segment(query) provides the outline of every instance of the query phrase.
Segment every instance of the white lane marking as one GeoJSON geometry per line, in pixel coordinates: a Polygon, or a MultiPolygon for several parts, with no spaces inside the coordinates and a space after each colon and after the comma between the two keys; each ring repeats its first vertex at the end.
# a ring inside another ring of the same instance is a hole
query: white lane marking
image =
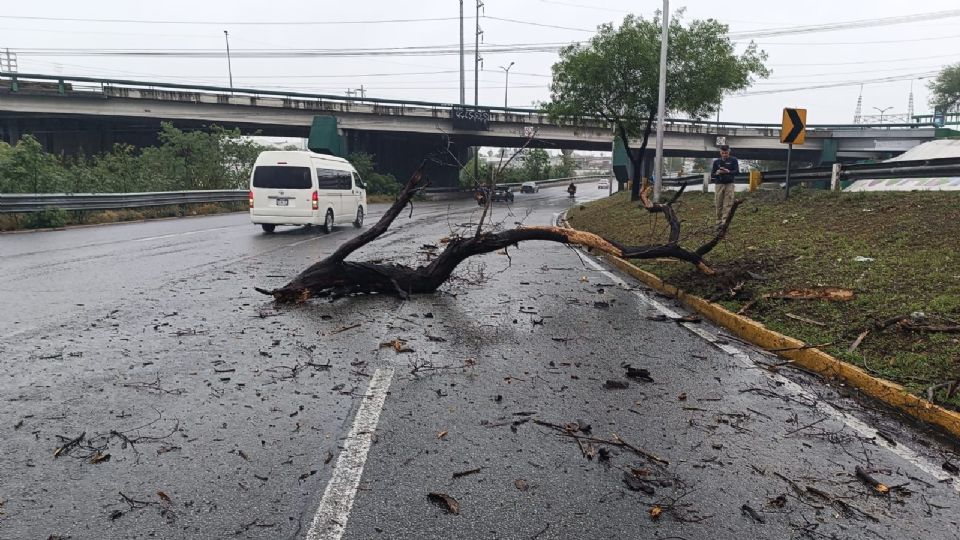
{"type": "MultiPolygon", "coordinates": [[[[960,480],[943,473],[939,467],[900,441],[895,447],[878,435],[876,430],[854,415],[837,409],[819,400],[819,398],[798,384],[778,374],[765,372],[767,376],[772,378],[781,388],[810,400],[818,411],[843,423],[866,438],[872,438],[877,445],[890,451],[934,478],[939,482],[949,481],[954,490],[960,493],[960,480]]],[[[717,337],[706,330],[691,323],[681,323],[683,327],[719,348],[736,359],[745,366],[752,368],[756,365],[747,353],[726,343],[718,342],[717,337]]],[[[681,315],[643,292],[634,290],[634,294],[642,301],[668,317],[678,317],[681,315]]],[[[590,254],[584,253],[583,259],[600,272],[623,288],[632,289],[623,279],[607,270],[594,260],[590,254]]]]}
{"type": "Polygon", "coordinates": [[[366,459],[394,372],[394,368],[384,367],[376,370],[372,377],[354,420],[354,424],[345,441],[338,457],[332,477],[328,483],[316,514],[306,536],[306,540],[339,540],[344,532],[363,471],[366,459]]]}
{"type": "Polygon", "coordinates": [[[329,233],[322,236],[316,236],[309,238],[289,244],[287,247],[293,247],[309,242],[315,241],[320,239],[329,237],[339,233],[341,231],[333,231],[329,233]]]}
{"type": "Polygon", "coordinates": [[[227,229],[233,227],[215,227],[217,228],[204,229],[200,230],[169,234],[135,239],[134,242],[142,242],[162,239],[185,236],[214,231],[227,229]]]}

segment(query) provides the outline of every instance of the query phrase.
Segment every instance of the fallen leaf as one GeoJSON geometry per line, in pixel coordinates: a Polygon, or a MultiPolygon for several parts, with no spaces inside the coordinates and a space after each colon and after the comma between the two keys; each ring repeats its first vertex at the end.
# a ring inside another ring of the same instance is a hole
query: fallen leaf
{"type": "Polygon", "coordinates": [[[525,480],[521,479],[517,479],[514,483],[515,486],[518,490],[526,492],[529,488],[528,484],[525,480]]]}
{"type": "Polygon", "coordinates": [[[787,500],[786,495],[782,494],[777,497],[769,501],[770,506],[777,508],[783,508],[786,504],[787,500]]]}
{"type": "Polygon", "coordinates": [[[459,514],[460,507],[457,500],[447,494],[430,492],[428,495],[428,500],[444,509],[450,513],[455,514],[459,514]]]}
{"type": "Polygon", "coordinates": [[[677,399],[681,401],[685,401],[687,399],[687,395],[685,392],[680,394],[677,397],[677,399]]]}
{"type": "Polygon", "coordinates": [[[171,499],[165,492],[161,491],[157,491],[158,496],[163,502],[167,503],[171,503],[172,501],[171,499]]]}
{"type": "Polygon", "coordinates": [[[383,342],[379,344],[379,348],[392,348],[398,353],[409,353],[414,352],[414,349],[406,346],[406,341],[398,338],[388,342],[383,342]]]}
{"type": "Polygon", "coordinates": [[[238,456],[247,461],[249,461],[250,460],[246,453],[245,454],[242,450],[238,450],[237,452],[238,456]]]}
{"type": "Polygon", "coordinates": [[[662,509],[659,505],[655,505],[650,509],[649,513],[652,520],[658,520],[662,513],[662,509]]]}
{"type": "Polygon", "coordinates": [[[88,461],[92,464],[98,464],[110,460],[111,456],[109,453],[105,454],[101,453],[102,452],[98,452],[88,461]]]}
{"type": "Polygon", "coordinates": [[[437,439],[443,439],[448,433],[448,431],[444,430],[439,432],[436,434],[437,439]]]}

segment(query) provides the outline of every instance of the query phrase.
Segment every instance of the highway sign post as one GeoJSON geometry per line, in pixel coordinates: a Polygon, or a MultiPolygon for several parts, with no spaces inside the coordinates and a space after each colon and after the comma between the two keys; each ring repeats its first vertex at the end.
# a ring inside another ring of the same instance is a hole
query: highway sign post
{"type": "Polygon", "coordinates": [[[785,180],[785,198],[789,198],[790,182],[791,154],[793,144],[803,145],[805,141],[806,109],[788,108],[783,108],[782,123],[780,138],[780,142],[788,144],[787,155],[787,162],[785,180]]]}

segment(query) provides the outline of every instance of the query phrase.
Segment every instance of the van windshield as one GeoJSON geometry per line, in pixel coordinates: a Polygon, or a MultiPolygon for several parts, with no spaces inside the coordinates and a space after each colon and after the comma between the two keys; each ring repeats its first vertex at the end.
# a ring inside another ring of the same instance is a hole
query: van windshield
{"type": "Polygon", "coordinates": [[[310,168],[306,167],[272,166],[260,166],[255,168],[253,178],[253,187],[257,188],[280,189],[310,189],[312,186],[310,168]]]}

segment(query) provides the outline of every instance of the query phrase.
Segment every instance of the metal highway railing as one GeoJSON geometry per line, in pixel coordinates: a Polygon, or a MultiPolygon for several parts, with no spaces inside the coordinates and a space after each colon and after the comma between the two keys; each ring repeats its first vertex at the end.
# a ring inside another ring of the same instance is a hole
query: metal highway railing
{"type": "Polygon", "coordinates": [[[248,200],[248,190],[207,190],[205,191],[188,191],[96,194],[0,194],[0,213],[19,213],[40,212],[49,206],[66,210],[105,210],[150,207],[187,204],[236,202],[244,202],[248,200]]]}

